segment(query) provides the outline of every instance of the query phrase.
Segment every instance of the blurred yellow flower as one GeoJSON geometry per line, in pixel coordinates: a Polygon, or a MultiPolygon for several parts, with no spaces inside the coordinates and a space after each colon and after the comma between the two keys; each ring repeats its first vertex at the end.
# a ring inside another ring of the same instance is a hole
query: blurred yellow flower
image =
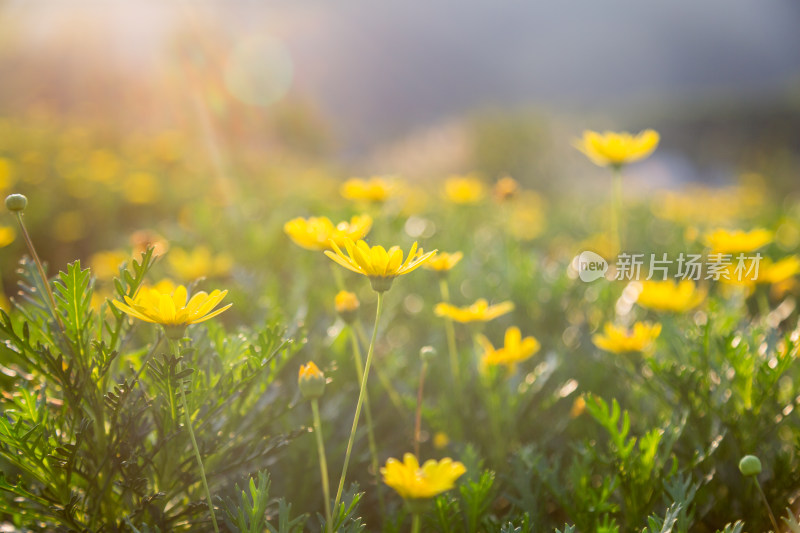
{"type": "Polygon", "coordinates": [[[682,280],[677,284],[673,279],[664,281],[647,281],[641,282],[641,291],[638,296],[637,303],[643,307],[658,311],[684,312],[692,309],[699,305],[705,297],[705,292],[698,289],[692,280],[682,280]]]}
{"type": "Polygon", "coordinates": [[[434,271],[441,272],[446,272],[452,269],[455,265],[459,263],[463,256],[463,252],[453,252],[455,253],[438,252],[436,256],[426,263],[423,268],[434,271]]]}
{"type": "Polygon", "coordinates": [[[635,137],[629,133],[625,132],[619,133],[608,131],[601,133],[589,130],[584,131],[582,138],[575,141],[574,146],[583,153],[595,164],[601,166],[619,166],[646,158],[653,152],[659,143],[660,137],[656,131],[649,129],[641,132],[635,137]]]}
{"type": "Polygon", "coordinates": [[[604,334],[594,334],[592,340],[596,347],[612,353],[641,352],[645,351],[652,347],[656,338],[660,335],[662,327],[660,323],[652,324],[648,322],[636,322],[632,330],[624,327],[614,325],[610,322],[607,322],[604,327],[604,334]]]}
{"type": "Polygon", "coordinates": [[[101,251],[92,255],[89,260],[89,265],[92,272],[98,280],[108,280],[113,278],[119,274],[119,268],[123,262],[129,260],[129,256],[126,252],[117,250],[111,251],[101,251]]]}
{"type": "Polygon", "coordinates": [[[344,239],[349,238],[355,241],[363,239],[372,227],[372,218],[368,215],[364,214],[351,217],[350,222],[343,221],[334,226],[330,219],[326,217],[311,217],[307,219],[299,217],[286,222],[284,226],[284,231],[297,245],[310,250],[332,250],[330,242],[334,241],[339,247],[344,246],[344,239]]]}
{"type": "Polygon", "coordinates": [[[457,479],[467,471],[464,465],[449,458],[445,458],[438,462],[434,460],[428,460],[420,467],[417,457],[410,453],[405,453],[402,464],[399,460],[392,458],[388,459],[385,466],[380,469],[384,483],[394,489],[403,499],[410,500],[430,499],[453,488],[457,479]]]}
{"type": "Polygon", "coordinates": [[[439,431],[434,434],[433,439],[433,445],[435,449],[440,450],[444,449],[449,445],[450,441],[448,436],[445,432],[439,431]]]}
{"type": "Polygon", "coordinates": [[[13,227],[9,226],[0,226],[0,248],[6,247],[14,241],[16,233],[13,227]]]}
{"type": "Polygon", "coordinates": [[[485,194],[485,187],[482,181],[473,175],[465,176],[452,176],[447,179],[444,184],[444,197],[449,201],[456,204],[476,204],[482,200],[485,194]]]}
{"type": "Polygon", "coordinates": [[[335,299],[335,305],[336,311],[340,313],[347,312],[353,312],[358,310],[360,306],[360,303],[355,293],[343,290],[336,294],[335,299]]]}
{"type": "Polygon", "coordinates": [[[343,197],[350,200],[382,203],[388,200],[396,190],[397,186],[395,180],[391,178],[375,176],[369,179],[352,178],[347,180],[341,185],[340,192],[343,197]]]}
{"type": "Polygon", "coordinates": [[[512,311],[515,308],[513,302],[509,301],[490,306],[486,299],[479,299],[470,306],[460,308],[444,302],[437,304],[434,310],[437,316],[448,317],[458,322],[464,323],[476,321],[489,321],[512,311]]]}
{"type": "Polygon", "coordinates": [[[332,241],[333,251],[326,250],[324,253],[338,264],[354,272],[368,277],[374,290],[378,292],[383,292],[389,289],[395,277],[409,273],[418,268],[436,255],[436,250],[420,256],[417,253],[417,242],[413,243],[405,261],[403,261],[403,251],[395,245],[388,250],[379,245],[371,247],[362,239],[355,243],[349,238],[345,238],[344,242],[347,252],[346,256],[336,243],[332,241]]]}
{"type": "Polygon", "coordinates": [[[493,191],[495,198],[498,202],[504,202],[513,199],[519,192],[519,186],[518,182],[509,176],[504,176],[495,183],[493,191]]]}
{"type": "Polygon", "coordinates": [[[582,414],[585,410],[586,406],[586,402],[584,396],[578,396],[574,401],[572,406],[570,410],[570,418],[576,418],[582,414]]]}
{"type": "Polygon", "coordinates": [[[205,246],[199,246],[189,252],[180,248],[172,249],[166,258],[173,274],[182,280],[191,281],[201,278],[227,275],[233,267],[233,259],[227,254],[223,253],[213,256],[210,249],[205,246]]]}
{"type": "Polygon", "coordinates": [[[764,202],[764,193],[749,187],[740,186],[721,188],[711,188],[703,186],[692,185],[680,191],[662,191],[655,196],[651,206],[651,212],[660,218],[686,224],[723,224],[731,221],[739,217],[749,215],[764,202]]]}
{"type": "Polygon", "coordinates": [[[160,191],[160,185],[158,181],[152,174],[145,172],[134,172],[126,177],[122,183],[123,194],[127,201],[133,204],[150,204],[154,203],[159,199],[160,191]]]}
{"type": "Polygon", "coordinates": [[[719,228],[705,235],[705,242],[711,249],[711,254],[722,254],[738,252],[751,252],[771,242],[773,238],[773,233],[765,229],[760,228],[747,232],[740,230],[730,231],[719,228]]]}
{"type": "Polygon", "coordinates": [[[165,254],[169,249],[169,245],[168,241],[158,234],[152,231],[146,230],[139,230],[130,235],[130,242],[133,247],[133,252],[135,256],[141,255],[143,253],[150,247],[154,249],[153,254],[156,256],[165,254]]]}
{"type": "Polygon", "coordinates": [[[53,232],[56,239],[63,242],[73,242],[78,240],[85,235],[85,224],[83,212],[78,210],[64,212],[58,215],[53,222],[53,232]]]}
{"type": "Polygon", "coordinates": [[[482,335],[478,335],[478,341],[484,351],[481,362],[481,367],[484,368],[488,366],[501,365],[506,365],[509,371],[513,371],[516,366],[516,364],[526,360],[539,351],[540,347],[538,340],[530,336],[523,339],[519,327],[511,327],[506,330],[503,348],[496,349],[486,337],[482,335]]]}
{"type": "Polygon", "coordinates": [[[163,325],[168,335],[174,334],[179,336],[187,326],[205,321],[218,315],[230,308],[232,304],[213,310],[226,295],[227,291],[214,290],[209,294],[202,291],[195,294],[189,300],[186,287],[179,285],[171,292],[163,292],[156,288],[141,288],[133,299],[125,296],[124,303],[117,300],[112,302],[115,307],[131,316],[147,322],[163,325]]]}
{"type": "Polygon", "coordinates": [[[4,157],[0,157],[0,192],[12,186],[14,183],[11,161],[4,157]]]}
{"type": "Polygon", "coordinates": [[[533,240],[543,232],[546,220],[544,206],[544,202],[541,195],[533,191],[522,191],[518,193],[518,198],[511,206],[507,222],[508,231],[517,239],[523,241],[533,240]]]}
{"type": "Polygon", "coordinates": [[[775,284],[785,282],[797,276],[800,272],[800,257],[793,255],[776,262],[766,259],[760,263],[758,275],[755,279],[756,283],[775,284]]]}

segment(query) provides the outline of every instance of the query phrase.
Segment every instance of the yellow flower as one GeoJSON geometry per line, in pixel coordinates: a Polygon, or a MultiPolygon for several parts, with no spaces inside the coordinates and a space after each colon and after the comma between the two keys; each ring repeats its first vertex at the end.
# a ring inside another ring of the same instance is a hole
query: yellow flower
{"type": "Polygon", "coordinates": [[[435,449],[440,450],[444,449],[449,445],[450,441],[448,436],[445,432],[439,431],[434,434],[433,441],[433,445],[435,449]]]}
{"type": "Polygon", "coordinates": [[[305,365],[301,365],[298,374],[298,386],[305,399],[319,398],[324,392],[326,382],[324,374],[320,370],[314,362],[310,361],[305,365]]]}
{"type": "Polygon", "coordinates": [[[477,178],[471,175],[466,176],[451,176],[445,181],[444,188],[444,195],[447,200],[456,204],[475,204],[481,201],[485,194],[485,188],[483,183],[477,178]]]}
{"type": "Polygon", "coordinates": [[[379,245],[371,247],[362,239],[355,243],[350,239],[345,237],[344,243],[347,251],[346,256],[335,242],[330,241],[334,251],[325,251],[326,255],[340,265],[354,272],[368,277],[374,290],[378,292],[383,292],[389,289],[395,277],[409,273],[418,268],[433,257],[437,253],[436,249],[421,256],[417,254],[417,242],[413,243],[405,261],[403,261],[403,251],[395,245],[388,250],[379,245]]]}
{"type": "Polygon", "coordinates": [[[416,500],[432,498],[453,488],[456,480],[467,471],[464,465],[449,458],[445,458],[438,462],[434,460],[428,460],[420,467],[418,460],[412,453],[405,453],[402,464],[399,460],[392,458],[388,459],[385,466],[380,469],[384,483],[391,487],[403,498],[407,500],[416,500]]]}
{"type": "Polygon", "coordinates": [[[509,301],[490,306],[486,299],[479,299],[470,306],[460,308],[444,302],[437,304],[434,311],[437,316],[448,317],[455,321],[463,323],[477,321],[489,321],[512,311],[515,308],[513,302],[509,301]]]}
{"type": "Polygon", "coordinates": [[[154,256],[164,255],[169,249],[169,243],[161,236],[154,232],[146,230],[139,230],[130,235],[130,242],[133,247],[134,255],[139,255],[145,252],[148,248],[152,247],[154,256]]]}
{"type": "Polygon", "coordinates": [[[226,295],[227,291],[214,290],[209,294],[202,291],[195,294],[189,300],[186,287],[179,285],[171,292],[164,292],[156,288],[141,288],[133,299],[125,295],[124,303],[117,300],[112,302],[118,309],[133,317],[148,322],[162,325],[170,338],[179,338],[187,326],[205,321],[218,315],[230,308],[232,304],[213,310],[226,295]]]}
{"type": "Polygon", "coordinates": [[[335,309],[345,322],[349,324],[355,320],[360,303],[355,293],[354,293],[343,290],[335,295],[335,309]]]}
{"type": "Polygon", "coordinates": [[[461,251],[452,253],[440,252],[432,259],[425,264],[423,268],[430,270],[440,272],[446,272],[452,269],[463,257],[463,253],[461,251]]]}
{"type": "Polygon", "coordinates": [[[800,271],[800,257],[794,255],[785,258],[774,263],[768,259],[760,264],[758,276],[754,279],[757,283],[774,284],[785,282],[797,276],[800,271]]]}
{"type": "Polygon", "coordinates": [[[122,190],[125,198],[129,203],[142,205],[155,203],[160,197],[161,182],[156,177],[149,173],[145,172],[133,172],[122,181],[122,190]]]}
{"type": "Polygon", "coordinates": [[[746,232],[741,230],[729,231],[722,229],[718,229],[705,235],[705,242],[711,249],[711,254],[724,254],[738,252],[751,252],[771,242],[773,238],[773,233],[767,230],[761,228],[746,232]]]}
{"type": "Polygon", "coordinates": [[[0,248],[7,246],[13,242],[15,238],[16,234],[14,228],[10,226],[0,226],[0,248]]]}
{"type": "Polygon", "coordinates": [[[656,131],[649,129],[641,132],[636,137],[626,132],[618,133],[607,131],[601,134],[597,132],[588,130],[584,131],[582,138],[575,141],[574,146],[585,154],[594,164],[601,166],[619,166],[646,158],[653,152],[659,143],[660,137],[656,131]]]}
{"type": "Polygon", "coordinates": [[[307,219],[300,217],[291,220],[284,225],[284,231],[297,245],[310,250],[331,250],[331,239],[340,247],[344,245],[344,239],[349,238],[353,240],[363,239],[370,230],[372,225],[372,218],[368,215],[353,216],[349,222],[343,221],[335,226],[327,217],[311,217],[307,219]]]}
{"type": "Polygon", "coordinates": [[[576,418],[582,414],[585,410],[586,406],[586,402],[583,396],[578,396],[574,401],[570,411],[570,418],[576,418]]]}
{"type": "Polygon", "coordinates": [[[678,284],[671,280],[663,281],[647,281],[641,282],[642,288],[637,300],[640,306],[658,311],[684,312],[692,309],[701,303],[705,297],[705,293],[697,288],[692,280],[681,280],[678,284]]]}
{"type": "Polygon", "coordinates": [[[373,177],[369,179],[351,178],[344,182],[340,188],[340,192],[343,197],[350,200],[363,201],[382,203],[388,200],[397,187],[393,180],[383,177],[373,177]]]}
{"type": "Polygon", "coordinates": [[[513,199],[519,192],[519,186],[518,182],[509,176],[504,176],[496,182],[493,192],[495,197],[498,202],[503,202],[513,199]]]}
{"type": "Polygon", "coordinates": [[[636,322],[632,330],[622,327],[614,326],[611,322],[607,322],[604,327],[604,334],[594,334],[592,340],[596,347],[612,353],[639,352],[645,351],[652,346],[655,340],[661,334],[661,324],[653,324],[646,322],[636,322]]]}
{"type": "Polygon", "coordinates": [[[119,274],[119,268],[122,263],[129,259],[128,254],[122,251],[103,251],[93,254],[90,259],[89,264],[92,272],[98,280],[107,280],[111,279],[119,274]]]}
{"type": "Polygon", "coordinates": [[[533,337],[526,337],[523,339],[519,328],[515,327],[511,327],[506,330],[503,348],[496,349],[486,337],[482,335],[478,336],[478,341],[481,345],[484,351],[481,363],[482,367],[498,365],[506,365],[509,371],[513,371],[517,363],[521,362],[529,358],[539,351],[540,347],[538,340],[533,337]]]}
{"type": "Polygon", "coordinates": [[[228,254],[220,254],[216,256],[212,256],[210,249],[204,246],[199,246],[190,252],[182,249],[173,249],[167,256],[168,263],[172,271],[178,278],[190,281],[205,277],[223,276],[229,273],[233,265],[233,260],[228,254]]]}

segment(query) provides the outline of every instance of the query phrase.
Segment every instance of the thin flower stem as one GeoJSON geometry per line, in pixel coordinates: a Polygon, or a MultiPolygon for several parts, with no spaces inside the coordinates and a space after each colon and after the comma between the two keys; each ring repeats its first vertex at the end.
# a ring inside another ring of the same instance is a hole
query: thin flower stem
{"type": "MultiPolygon", "coordinates": [[[[379,506],[382,517],[384,509],[383,488],[378,479],[379,472],[377,448],[374,433],[374,428],[368,389],[368,385],[364,392],[364,405],[368,434],[368,440],[371,458],[371,467],[375,476],[378,489],[379,506]]],[[[359,382],[363,381],[364,373],[360,347],[355,333],[351,326],[350,335],[357,376],[359,382]]]]}
{"type": "Polygon", "coordinates": [[[318,398],[312,398],[311,403],[313,418],[313,424],[316,437],[321,473],[321,479],[323,487],[325,515],[326,523],[326,529],[328,533],[332,533],[332,519],[330,499],[330,491],[327,462],[321,426],[321,421],[319,413],[318,398]]]}
{"type": "MultiPolygon", "coordinates": [[[[201,477],[215,533],[219,533],[218,527],[211,495],[208,485],[204,467],[192,426],[188,405],[186,401],[184,389],[182,383],[178,383],[178,387],[182,403],[184,408],[185,422],[191,441],[201,477]]],[[[170,344],[175,358],[180,357],[180,353],[177,341],[170,340],[170,344]]],[[[180,362],[176,370],[180,372],[180,362]]]]}
{"type": "MultiPolygon", "coordinates": [[[[391,382],[391,381],[386,375],[380,365],[376,365],[375,370],[378,379],[388,395],[390,400],[401,416],[405,416],[406,414],[401,397],[391,382]]],[[[354,330],[358,335],[359,340],[366,345],[367,343],[367,339],[362,325],[360,321],[357,321],[354,330]]]]}
{"type": "MultiPolygon", "coordinates": [[[[452,375],[456,383],[460,383],[460,368],[455,336],[455,331],[453,322],[450,317],[444,316],[445,328],[452,375]]],[[[442,278],[440,281],[440,289],[443,302],[450,303],[449,290],[446,279],[442,278]]]]}
{"type": "Polygon", "coordinates": [[[338,514],[338,507],[341,500],[350,458],[363,402],[370,368],[372,361],[382,307],[383,293],[378,291],[377,298],[376,317],[371,340],[369,347],[358,399],[356,409],[347,447],[342,471],[333,508],[338,514]]]}
{"type": "Polygon", "coordinates": [[[418,513],[414,513],[412,516],[412,520],[411,533],[419,533],[420,531],[420,517],[418,513]]]}
{"type": "Polygon", "coordinates": [[[764,492],[759,481],[755,475],[754,478],[755,482],[764,504],[768,512],[769,517],[776,533],[780,531],[778,524],[764,492]]]}
{"type": "Polygon", "coordinates": [[[49,280],[45,272],[42,264],[27,230],[22,217],[22,212],[17,211],[16,215],[21,231],[29,251],[31,254],[39,274],[41,278],[51,306],[53,316],[57,322],[62,334],[65,335],[65,328],[60,316],[58,314],[55,299],[51,288],[49,280]]]}
{"type": "Polygon", "coordinates": [[[612,168],[612,198],[611,221],[611,239],[616,248],[615,252],[621,251],[624,243],[623,241],[622,200],[622,175],[620,166],[616,166],[612,168]]]}
{"type": "Polygon", "coordinates": [[[330,267],[333,273],[335,283],[338,290],[341,291],[345,290],[345,286],[344,282],[340,268],[335,263],[331,262],[330,267]]]}
{"type": "Polygon", "coordinates": [[[422,411],[423,395],[424,384],[428,365],[427,361],[423,361],[420,374],[417,398],[416,414],[415,418],[414,437],[414,452],[416,457],[420,457],[420,443],[422,411]]]}

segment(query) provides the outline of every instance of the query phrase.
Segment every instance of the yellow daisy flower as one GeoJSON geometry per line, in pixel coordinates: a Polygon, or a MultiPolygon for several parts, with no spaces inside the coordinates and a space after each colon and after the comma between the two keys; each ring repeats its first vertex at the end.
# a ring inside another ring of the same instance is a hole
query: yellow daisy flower
{"type": "Polygon", "coordinates": [[[458,264],[463,257],[463,253],[459,251],[453,253],[439,252],[436,256],[426,263],[423,268],[442,273],[448,272],[450,270],[457,264],[458,264]]]}
{"type": "Polygon", "coordinates": [[[589,130],[584,131],[582,138],[575,141],[574,146],[588,157],[594,163],[599,166],[619,166],[646,158],[653,152],[659,143],[660,137],[656,131],[649,129],[641,132],[635,137],[629,133],[625,132],[618,133],[607,131],[600,133],[589,130]]]}
{"type": "Polygon", "coordinates": [[[373,177],[369,179],[351,178],[344,182],[340,188],[340,192],[343,197],[350,200],[378,203],[386,202],[396,190],[396,184],[394,180],[384,177],[373,177]]]}
{"type": "Polygon", "coordinates": [[[592,338],[593,344],[602,350],[613,353],[642,352],[652,347],[655,340],[660,334],[662,328],[660,323],[652,324],[648,322],[636,322],[632,330],[622,327],[615,326],[610,321],[604,325],[604,334],[595,334],[592,338]]]}
{"type": "Polygon", "coordinates": [[[512,311],[515,308],[513,302],[509,301],[490,306],[486,299],[479,299],[470,306],[460,308],[444,302],[437,304],[434,311],[437,316],[448,317],[455,321],[463,323],[477,321],[489,321],[512,311]]]}
{"type": "Polygon", "coordinates": [[[444,198],[455,204],[475,204],[481,201],[485,194],[485,187],[482,181],[471,175],[466,176],[452,176],[445,181],[444,188],[444,198]]]}
{"type": "Polygon", "coordinates": [[[698,306],[705,297],[705,292],[698,289],[692,280],[682,280],[678,283],[672,280],[663,281],[647,281],[641,282],[642,288],[637,300],[638,304],[643,307],[658,311],[686,312],[698,306]]]}
{"type": "Polygon", "coordinates": [[[384,483],[391,487],[403,498],[407,500],[422,500],[432,498],[453,488],[457,479],[466,472],[466,467],[461,463],[446,457],[440,461],[428,460],[420,467],[418,460],[412,453],[406,453],[402,462],[393,458],[388,459],[385,466],[380,469],[384,483]]]}
{"type": "Polygon", "coordinates": [[[326,217],[311,217],[307,219],[299,217],[289,221],[284,225],[284,231],[297,245],[310,250],[331,250],[330,242],[334,241],[340,247],[344,245],[344,239],[349,238],[353,240],[363,239],[371,229],[373,220],[368,214],[353,216],[349,222],[343,221],[334,226],[330,219],[326,217]]]}
{"type": "Polygon", "coordinates": [[[482,369],[488,366],[501,365],[506,365],[509,371],[513,371],[517,364],[529,358],[539,351],[540,347],[538,340],[530,336],[523,339],[519,327],[511,327],[506,330],[503,348],[495,349],[489,340],[483,335],[478,336],[478,341],[484,351],[481,363],[482,369]]]}
{"type": "Polygon", "coordinates": [[[194,250],[188,251],[179,248],[173,249],[167,254],[167,261],[172,272],[178,279],[192,281],[201,278],[227,275],[232,270],[233,260],[230,255],[224,253],[213,255],[210,249],[205,246],[198,246],[194,250]]]}
{"type": "Polygon", "coordinates": [[[205,321],[218,315],[230,308],[232,304],[213,310],[226,295],[227,291],[214,290],[209,294],[202,291],[195,294],[189,300],[186,286],[179,285],[171,292],[163,292],[157,288],[141,288],[133,299],[125,295],[124,303],[117,300],[112,302],[115,307],[129,315],[144,321],[162,325],[170,338],[180,338],[187,326],[205,321]]]}
{"type": "Polygon", "coordinates": [[[421,255],[417,254],[417,242],[413,243],[404,262],[402,250],[396,246],[387,249],[378,245],[371,247],[362,239],[355,243],[350,239],[345,237],[344,244],[348,255],[344,254],[336,243],[331,240],[332,251],[326,250],[325,254],[340,265],[354,272],[368,277],[374,290],[378,292],[383,292],[389,289],[395,277],[409,273],[418,268],[436,255],[436,250],[421,255]]]}
{"type": "Polygon", "coordinates": [[[773,238],[773,233],[763,228],[760,228],[747,232],[740,230],[730,231],[723,229],[718,229],[705,235],[705,242],[711,249],[711,254],[723,254],[739,252],[749,252],[754,251],[771,242],[773,238]]]}

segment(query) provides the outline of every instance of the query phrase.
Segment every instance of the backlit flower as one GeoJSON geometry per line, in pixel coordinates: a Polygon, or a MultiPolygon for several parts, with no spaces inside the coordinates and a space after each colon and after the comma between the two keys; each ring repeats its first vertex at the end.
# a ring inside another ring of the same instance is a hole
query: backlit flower
{"type": "Polygon", "coordinates": [[[515,308],[513,302],[509,301],[490,306],[486,299],[479,299],[470,306],[460,308],[444,302],[437,304],[434,310],[437,316],[448,317],[455,321],[463,323],[477,321],[489,321],[512,311],[515,308]]]}
{"type": "Polygon", "coordinates": [[[309,361],[306,365],[301,365],[298,374],[298,386],[304,398],[308,399],[319,398],[324,392],[326,381],[323,373],[313,361],[309,361]]]}
{"type": "Polygon", "coordinates": [[[438,252],[437,255],[427,262],[424,266],[425,269],[440,272],[446,272],[452,269],[463,257],[463,253],[461,252],[448,253],[444,252],[438,252]]]}
{"type": "Polygon", "coordinates": [[[678,283],[672,280],[664,281],[647,281],[641,282],[641,291],[638,296],[637,303],[643,307],[658,311],[684,312],[692,309],[700,304],[705,297],[705,292],[698,289],[692,280],[682,280],[678,283]]]}
{"type": "Polygon", "coordinates": [[[413,243],[404,262],[403,258],[403,251],[396,245],[387,250],[379,245],[370,247],[365,241],[361,240],[355,243],[347,237],[344,241],[347,254],[343,253],[336,243],[332,242],[333,251],[324,251],[327,256],[342,266],[354,272],[368,277],[374,290],[378,292],[383,292],[389,289],[395,277],[409,273],[418,268],[436,255],[436,250],[421,255],[417,255],[417,242],[413,243]]]}
{"type": "Polygon", "coordinates": [[[498,202],[505,202],[515,197],[519,192],[519,186],[518,182],[509,176],[504,176],[495,183],[493,191],[495,198],[498,202]]]}
{"type": "Polygon", "coordinates": [[[773,238],[773,233],[765,229],[757,229],[747,232],[740,230],[730,231],[723,229],[718,229],[705,235],[705,242],[711,249],[711,254],[722,254],[740,252],[751,252],[771,242],[773,238]]]}
{"type": "Polygon", "coordinates": [[[356,318],[360,303],[355,293],[343,290],[335,295],[335,308],[338,313],[347,324],[352,323],[356,318]]]}
{"type": "Polygon", "coordinates": [[[119,268],[121,264],[129,259],[129,255],[123,251],[116,250],[114,251],[103,251],[93,254],[90,259],[89,264],[92,272],[98,280],[107,280],[111,279],[119,274],[119,268]]]}
{"type": "Polygon", "coordinates": [[[776,262],[767,259],[762,262],[759,267],[759,273],[754,279],[757,283],[774,284],[785,282],[797,276],[800,272],[800,257],[794,255],[785,258],[776,262]]]}
{"type": "Polygon", "coordinates": [[[496,349],[486,337],[481,334],[477,339],[484,351],[481,362],[482,367],[498,365],[505,365],[510,372],[515,368],[516,364],[528,359],[540,350],[540,345],[538,340],[530,336],[523,339],[519,328],[515,327],[511,327],[506,330],[504,342],[504,347],[496,349]]]}
{"type": "Polygon", "coordinates": [[[117,300],[112,302],[118,309],[133,317],[148,322],[162,325],[169,336],[180,337],[187,326],[205,321],[220,314],[229,308],[232,304],[213,310],[227,294],[227,290],[222,291],[214,290],[209,294],[202,291],[195,294],[189,300],[186,287],[179,285],[171,292],[163,292],[157,288],[141,288],[133,298],[125,296],[124,303],[117,300]]]}
{"type": "Polygon", "coordinates": [[[588,130],[584,131],[582,138],[575,141],[574,146],[585,154],[592,162],[600,166],[619,166],[646,158],[653,152],[659,143],[660,137],[656,131],[649,129],[641,132],[635,136],[626,132],[619,133],[607,131],[600,133],[588,130]]]}
{"type": "Polygon", "coordinates": [[[385,466],[380,469],[384,483],[391,487],[404,499],[411,500],[430,499],[453,488],[456,480],[467,471],[464,465],[449,458],[445,458],[440,461],[428,460],[420,467],[417,459],[412,453],[406,453],[402,462],[393,458],[388,459],[385,466]]]}
{"type": "Polygon", "coordinates": [[[485,194],[485,187],[482,181],[472,175],[466,176],[452,176],[445,181],[444,188],[444,195],[447,200],[456,204],[475,204],[481,201],[485,194]]]}
{"type": "Polygon", "coordinates": [[[382,177],[373,177],[369,179],[351,178],[344,182],[340,188],[340,192],[343,197],[350,200],[382,203],[388,200],[396,190],[396,184],[393,179],[382,177]]]}
{"type": "Polygon", "coordinates": [[[291,220],[284,225],[284,231],[297,245],[310,250],[331,250],[330,242],[334,241],[339,247],[344,246],[344,239],[349,238],[353,240],[363,239],[372,227],[372,219],[368,214],[358,216],[353,216],[349,222],[343,221],[334,226],[330,219],[326,217],[311,217],[307,219],[300,217],[291,220]]]}
{"type": "Polygon", "coordinates": [[[167,260],[171,270],[177,278],[190,281],[206,277],[223,276],[229,273],[233,265],[233,259],[227,254],[221,254],[213,255],[210,249],[204,246],[198,246],[193,251],[188,251],[181,249],[173,249],[167,255],[167,260]]]}
{"type": "Polygon", "coordinates": [[[661,324],[653,324],[646,322],[636,322],[632,329],[613,325],[610,321],[604,325],[604,334],[596,334],[591,338],[595,346],[603,350],[613,353],[640,352],[645,351],[651,347],[661,331],[661,324]]]}

